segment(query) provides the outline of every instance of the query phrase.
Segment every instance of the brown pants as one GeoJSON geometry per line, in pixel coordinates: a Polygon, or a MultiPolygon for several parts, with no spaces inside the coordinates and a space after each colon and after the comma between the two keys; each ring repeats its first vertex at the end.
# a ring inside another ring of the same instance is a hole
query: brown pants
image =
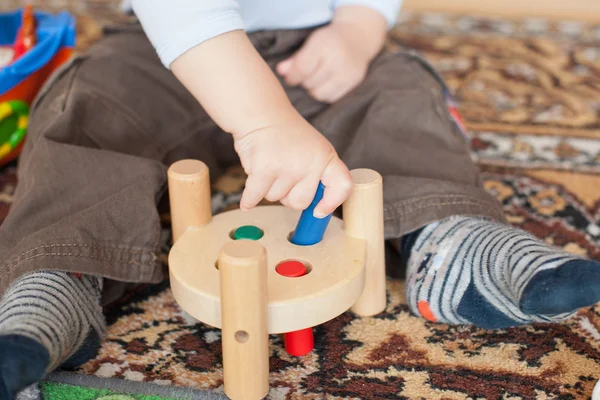
{"type": "MultiPolygon", "coordinates": [[[[222,132],[172,74],[160,64],[154,50],[138,26],[112,30],[86,53],[76,58],[46,85],[33,108],[27,142],[19,163],[19,182],[11,212],[0,228],[0,295],[17,277],[30,272],[49,269],[95,274],[125,282],[157,282],[163,278],[159,255],[160,220],[156,207],[166,190],[166,167],[182,158],[197,158],[208,164],[213,179],[238,162],[230,135],[222,132]]],[[[375,60],[366,79],[358,88],[335,104],[329,105],[314,100],[301,88],[286,87],[289,97],[300,113],[331,141],[349,168],[365,167],[377,170],[384,176],[385,234],[388,239],[397,238],[430,222],[455,215],[477,215],[503,220],[503,214],[499,204],[481,188],[477,169],[471,161],[467,142],[449,114],[441,83],[419,58],[408,53],[383,54],[375,60]]],[[[290,55],[302,45],[311,30],[262,32],[250,34],[254,45],[271,66],[290,55]]]]}

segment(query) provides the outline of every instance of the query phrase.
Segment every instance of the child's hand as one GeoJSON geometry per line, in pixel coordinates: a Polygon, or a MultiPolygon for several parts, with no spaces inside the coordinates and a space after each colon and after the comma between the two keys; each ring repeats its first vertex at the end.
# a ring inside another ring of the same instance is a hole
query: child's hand
{"type": "Polygon", "coordinates": [[[277,65],[277,72],[285,79],[286,83],[292,86],[301,85],[317,100],[329,103],[335,102],[355,88],[364,80],[370,63],[376,54],[381,50],[386,32],[386,25],[385,20],[382,16],[370,9],[359,6],[348,6],[337,9],[333,22],[329,25],[313,32],[298,52],[291,57],[277,65]]]}
{"type": "Polygon", "coordinates": [[[200,103],[218,125],[233,136],[236,150],[249,177],[247,181],[241,204],[243,210],[250,210],[264,198],[271,201],[281,201],[284,205],[297,209],[307,209],[315,195],[320,181],[325,185],[324,197],[314,210],[315,217],[323,217],[333,212],[350,194],[353,185],[348,169],[338,156],[332,145],[295,110],[275,75],[253,46],[243,31],[232,31],[206,41],[189,50],[172,63],[171,68],[175,75],[200,103]]]}
{"type": "Polygon", "coordinates": [[[271,202],[280,201],[283,205],[300,210],[307,209],[314,197],[320,180],[326,186],[322,201],[316,207],[314,215],[321,218],[331,213],[347,199],[353,186],[350,174],[346,166],[339,158],[331,144],[299,115],[287,120],[279,126],[269,126],[249,133],[241,137],[234,136],[236,150],[248,177],[240,206],[242,210],[248,210],[254,207],[264,198],[271,202]]]}
{"type": "Polygon", "coordinates": [[[351,38],[343,28],[335,25],[330,25],[313,32],[299,51],[290,58],[278,64],[277,72],[285,78],[286,83],[292,86],[301,85],[317,100],[328,103],[333,103],[348,93],[362,82],[366,74],[370,60],[366,55],[355,47],[351,38]]]}
{"type": "Polygon", "coordinates": [[[270,201],[281,201],[284,205],[297,209],[306,209],[316,194],[319,180],[326,186],[323,199],[315,209],[314,216],[323,217],[331,213],[347,199],[353,186],[349,171],[339,158],[332,145],[294,109],[279,82],[243,32],[235,31],[218,36],[195,47],[178,58],[172,65],[172,70],[178,78],[199,101],[210,115],[224,131],[232,134],[237,152],[248,177],[241,203],[242,210],[250,210],[264,198],[270,201]]]}

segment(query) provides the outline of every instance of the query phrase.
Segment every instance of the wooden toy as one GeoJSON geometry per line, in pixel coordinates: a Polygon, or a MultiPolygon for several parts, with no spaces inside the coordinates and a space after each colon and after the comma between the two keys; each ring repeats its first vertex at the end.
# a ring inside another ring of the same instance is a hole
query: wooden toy
{"type": "Polygon", "coordinates": [[[169,255],[169,266],[172,292],[179,305],[194,318],[222,330],[224,388],[226,395],[233,399],[262,399],[269,391],[268,334],[293,334],[285,347],[292,352],[304,353],[307,347],[312,348],[312,327],[331,320],[349,309],[361,316],[371,316],[382,312],[386,307],[384,249],[382,177],[377,172],[367,169],[353,170],[354,190],[343,206],[343,220],[330,216],[322,220],[314,219],[311,211],[319,197],[319,192],[310,208],[302,213],[282,206],[261,206],[247,212],[235,210],[211,216],[209,171],[206,165],[197,160],[182,160],[170,166],[168,174],[174,244],[169,255]],[[308,231],[317,233],[307,243],[294,244],[302,230],[306,228],[305,224],[313,226],[308,231]],[[294,342],[293,335],[300,335],[300,339],[294,342]]]}

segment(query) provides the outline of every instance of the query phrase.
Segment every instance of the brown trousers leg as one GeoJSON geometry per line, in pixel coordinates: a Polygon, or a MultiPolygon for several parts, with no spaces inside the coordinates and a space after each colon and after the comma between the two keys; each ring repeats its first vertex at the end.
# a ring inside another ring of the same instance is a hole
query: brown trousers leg
{"type": "MultiPolygon", "coordinates": [[[[163,278],[159,259],[160,224],[157,206],[166,189],[166,166],[182,158],[197,158],[207,163],[214,179],[237,161],[230,136],[222,132],[170,72],[163,68],[146,38],[138,27],[111,33],[55,76],[40,95],[32,113],[27,143],[19,163],[19,183],[9,216],[0,228],[0,295],[13,280],[26,273],[46,269],[88,273],[127,282],[156,282],[163,278]]],[[[330,139],[350,168],[367,167],[380,171],[384,177],[385,222],[386,238],[395,238],[437,219],[459,214],[483,215],[501,219],[503,215],[498,204],[480,188],[476,167],[470,161],[467,146],[448,115],[439,84],[417,59],[407,55],[386,55],[377,59],[364,83],[340,102],[330,106],[316,101],[300,88],[287,88],[291,100],[301,113],[330,139]]],[[[276,31],[251,34],[252,42],[271,65],[293,53],[304,41],[309,31],[276,31]]]]}
{"type": "MultiPolygon", "coordinates": [[[[387,239],[397,238],[434,221],[456,215],[485,216],[504,221],[503,212],[498,202],[481,187],[479,173],[471,158],[467,140],[450,115],[444,94],[443,82],[439,80],[425,61],[410,53],[388,54],[381,55],[374,61],[364,82],[356,89],[335,104],[327,105],[314,101],[304,89],[286,87],[289,96],[296,108],[322,133],[330,140],[349,168],[369,168],[379,171],[384,177],[385,233],[387,239]]],[[[264,43],[276,43],[280,46],[258,48],[272,66],[290,54],[301,45],[306,36],[305,32],[270,32],[262,34],[264,43]]]]}

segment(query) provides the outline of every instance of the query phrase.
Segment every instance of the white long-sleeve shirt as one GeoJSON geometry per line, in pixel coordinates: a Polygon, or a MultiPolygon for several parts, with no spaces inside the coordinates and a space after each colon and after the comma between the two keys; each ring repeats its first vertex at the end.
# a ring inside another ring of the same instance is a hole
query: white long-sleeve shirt
{"type": "Polygon", "coordinates": [[[390,28],[394,23],[401,6],[402,0],[130,0],[125,2],[125,8],[129,2],[163,63],[167,68],[176,59],[188,50],[204,41],[233,30],[244,30],[248,32],[263,30],[309,28],[330,22],[337,7],[348,5],[362,5],[380,12],[386,19],[390,28]]]}

